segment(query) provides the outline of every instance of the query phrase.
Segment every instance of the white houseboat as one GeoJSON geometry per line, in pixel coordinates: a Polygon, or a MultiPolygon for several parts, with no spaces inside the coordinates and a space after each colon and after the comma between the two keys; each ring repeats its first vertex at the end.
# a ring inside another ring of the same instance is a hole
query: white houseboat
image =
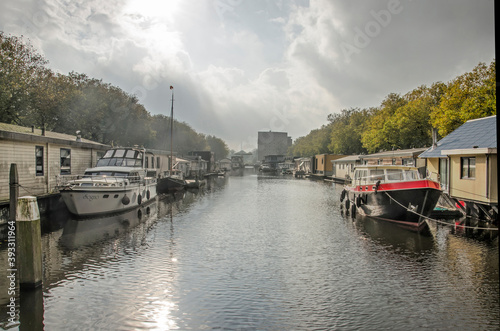
{"type": "Polygon", "coordinates": [[[67,179],[59,188],[61,195],[70,212],[78,216],[90,216],[123,211],[137,207],[157,197],[157,180],[155,167],[148,168],[147,160],[153,155],[144,149],[134,148],[113,148],[108,150],[98,162],[96,167],[87,169],[83,176],[67,179]]]}

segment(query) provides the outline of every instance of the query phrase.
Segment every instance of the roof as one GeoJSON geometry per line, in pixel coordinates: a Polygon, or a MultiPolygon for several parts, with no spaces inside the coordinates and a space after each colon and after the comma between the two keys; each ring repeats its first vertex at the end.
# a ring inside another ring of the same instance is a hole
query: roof
{"type": "Polygon", "coordinates": [[[496,114],[492,116],[468,121],[439,141],[438,140],[436,148],[429,148],[419,156],[422,158],[437,158],[452,154],[451,151],[455,150],[463,152],[463,154],[474,151],[487,153],[487,149],[495,149],[494,153],[496,153],[497,143],[496,114]]]}
{"type": "Polygon", "coordinates": [[[0,123],[0,138],[6,139],[17,140],[27,140],[36,142],[43,141],[62,141],[86,145],[90,144],[95,146],[96,145],[108,148],[110,146],[103,144],[86,139],[82,138],[77,142],[77,135],[72,135],[61,133],[54,132],[46,130],[44,136],[41,129],[34,129],[27,127],[4,123],[0,123]]]}
{"type": "Polygon", "coordinates": [[[348,156],[334,160],[330,161],[335,163],[340,162],[352,162],[359,161],[361,157],[361,155],[350,155],[348,156]]]}
{"type": "Polygon", "coordinates": [[[396,150],[387,151],[366,155],[359,156],[363,159],[379,158],[388,157],[402,157],[409,156],[414,157],[419,155],[427,149],[428,148],[412,148],[414,149],[396,150]]]}

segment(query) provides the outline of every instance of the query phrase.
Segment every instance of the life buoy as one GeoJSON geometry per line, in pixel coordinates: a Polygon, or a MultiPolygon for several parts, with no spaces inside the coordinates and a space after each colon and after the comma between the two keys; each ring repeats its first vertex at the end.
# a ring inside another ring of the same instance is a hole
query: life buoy
{"type": "Polygon", "coordinates": [[[142,202],[142,196],[139,194],[137,198],[137,202],[140,206],[142,202]]]}

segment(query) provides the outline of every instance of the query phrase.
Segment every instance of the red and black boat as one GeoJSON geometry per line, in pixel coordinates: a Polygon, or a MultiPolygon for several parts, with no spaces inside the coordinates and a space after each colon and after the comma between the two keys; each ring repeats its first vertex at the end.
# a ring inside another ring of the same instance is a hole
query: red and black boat
{"type": "Polygon", "coordinates": [[[406,225],[415,226],[420,226],[425,218],[429,216],[435,207],[441,195],[442,191],[438,182],[429,179],[421,178],[418,168],[408,166],[380,165],[368,166],[356,167],[352,183],[346,186],[341,194],[341,201],[352,215],[357,214],[380,218],[406,225]]]}

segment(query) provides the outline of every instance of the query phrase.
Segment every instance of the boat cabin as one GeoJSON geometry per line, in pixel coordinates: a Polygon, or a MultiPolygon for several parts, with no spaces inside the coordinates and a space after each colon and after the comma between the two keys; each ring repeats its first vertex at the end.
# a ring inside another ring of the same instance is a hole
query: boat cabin
{"type": "Polygon", "coordinates": [[[421,180],[420,174],[418,168],[414,167],[402,166],[365,166],[363,167],[357,167],[354,172],[354,178],[353,185],[370,185],[374,184],[378,182],[382,183],[399,182],[404,181],[421,180]]]}

